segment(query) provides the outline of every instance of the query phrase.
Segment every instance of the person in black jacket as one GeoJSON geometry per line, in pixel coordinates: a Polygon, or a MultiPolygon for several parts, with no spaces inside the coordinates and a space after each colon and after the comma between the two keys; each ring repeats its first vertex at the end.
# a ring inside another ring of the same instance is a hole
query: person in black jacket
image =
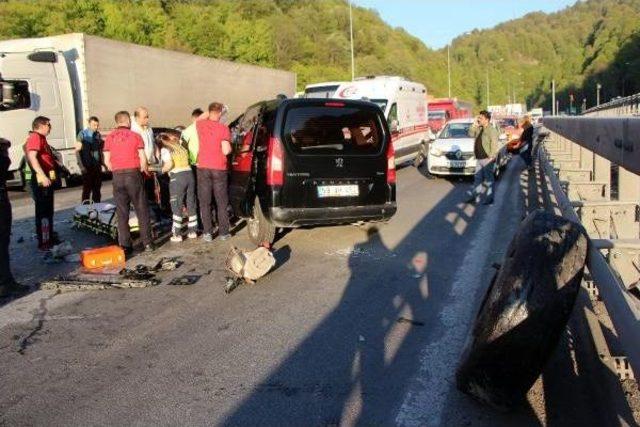
{"type": "Polygon", "coordinates": [[[10,260],[9,249],[12,221],[12,212],[7,190],[6,183],[7,172],[10,166],[11,162],[8,152],[10,146],[10,142],[4,138],[0,138],[0,297],[4,297],[21,291],[21,286],[15,281],[10,268],[10,260]]]}
{"type": "Polygon", "coordinates": [[[533,166],[533,160],[532,156],[533,144],[533,133],[534,129],[529,116],[525,116],[520,119],[520,125],[523,130],[520,139],[519,148],[521,157],[530,170],[533,166]]]}

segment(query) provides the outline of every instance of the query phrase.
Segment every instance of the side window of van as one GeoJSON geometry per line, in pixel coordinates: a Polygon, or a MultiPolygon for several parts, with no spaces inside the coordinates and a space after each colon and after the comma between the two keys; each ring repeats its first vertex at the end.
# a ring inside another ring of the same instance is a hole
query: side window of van
{"type": "Polygon", "coordinates": [[[390,129],[394,128],[393,127],[393,123],[395,122],[397,128],[398,120],[398,112],[397,105],[395,102],[391,107],[389,112],[388,119],[388,124],[390,129]]]}
{"type": "Polygon", "coordinates": [[[238,154],[250,151],[251,143],[253,139],[253,129],[256,123],[260,109],[261,107],[257,106],[249,109],[239,118],[233,127],[234,152],[238,154]]]}
{"type": "Polygon", "coordinates": [[[0,111],[27,109],[31,107],[31,98],[29,90],[29,84],[25,81],[4,81],[0,83],[2,96],[0,98],[0,111]]]}
{"type": "Polygon", "coordinates": [[[276,110],[270,109],[265,109],[258,128],[257,131],[256,147],[267,147],[273,130],[275,119],[276,114],[276,110]]]}

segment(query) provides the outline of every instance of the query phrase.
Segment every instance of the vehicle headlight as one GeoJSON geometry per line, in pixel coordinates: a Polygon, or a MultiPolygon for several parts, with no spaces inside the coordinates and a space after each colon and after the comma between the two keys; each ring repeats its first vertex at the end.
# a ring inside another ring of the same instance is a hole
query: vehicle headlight
{"type": "Polygon", "coordinates": [[[430,154],[434,156],[439,157],[443,155],[443,151],[439,148],[435,146],[432,146],[430,149],[430,154]]]}

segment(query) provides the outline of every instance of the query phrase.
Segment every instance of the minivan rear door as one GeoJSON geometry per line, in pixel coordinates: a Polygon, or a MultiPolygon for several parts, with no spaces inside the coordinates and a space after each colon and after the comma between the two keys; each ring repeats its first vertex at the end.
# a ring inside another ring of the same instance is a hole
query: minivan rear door
{"type": "Polygon", "coordinates": [[[279,136],[285,148],[285,180],[280,196],[281,206],[291,208],[310,208],[375,205],[387,203],[391,193],[386,177],[387,169],[386,149],[389,143],[389,132],[382,111],[373,103],[328,100],[311,103],[292,103],[286,106],[279,136]]]}

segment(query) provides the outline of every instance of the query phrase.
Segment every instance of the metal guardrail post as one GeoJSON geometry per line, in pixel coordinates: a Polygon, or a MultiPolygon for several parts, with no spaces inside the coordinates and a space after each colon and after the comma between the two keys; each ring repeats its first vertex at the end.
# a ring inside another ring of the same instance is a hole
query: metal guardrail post
{"type": "MultiPolygon", "coordinates": [[[[595,245],[591,244],[589,250],[587,264],[590,274],[597,286],[600,294],[618,334],[622,348],[635,373],[640,373],[640,302],[629,293],[614,273],[603,256],[595,245]]],[[[576,222],[580,221],[571,203],[564,192],[549,162],[545,153],[540,151],[540,162],[550,180],[559,207],[565,217],[576,222]]]]}
{"type": "Polygon", "coordinates": [[[618,196],[619,200],[624,201],[640,201],[640,176],[626,170],[627,169],[619,168],[618,177],[618,196]]]}

